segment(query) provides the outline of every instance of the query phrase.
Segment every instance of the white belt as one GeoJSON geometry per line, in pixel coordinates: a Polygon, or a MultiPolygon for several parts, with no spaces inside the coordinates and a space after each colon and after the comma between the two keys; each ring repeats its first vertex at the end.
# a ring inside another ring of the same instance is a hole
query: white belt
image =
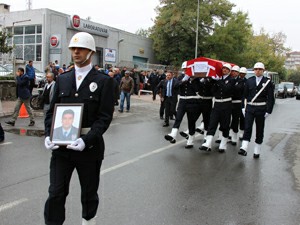
{"type": "Polygon", "coordinates": [[[227,102],[232,101],[232,100],[231,96],[230,98],[219,99],[215,99],[215,102],[227,102]]]}
{"type": "Polygon", "coordinates": [[[179,96],[179,99],[200,99],[200,98],[199,94],[198,96],[179,96]]]}
{"type": "Polygon", "coordinates": [[[243,101],[239,100],[232,100],[232,103],[241,103],[243,101]]]}
{"type": "Polygon", "coordinates": [[[90,131],[90,127],[86,128],[82,128],[81,131],[81,135],[85,135],[90,131]]]}
{"type": "Polygon", "coordinates": [[[248,102],[250,103],[246,103],[249,105],[256,106],[261,106],[266,105],[266,102],[252,102],[254,103],[248,102]]]}
{"type": "Polygon", "coordinates": [[[213,99],[213,97],[209,96],[203,96],[199,95],[200,98],[206,100],[213,99]]]}

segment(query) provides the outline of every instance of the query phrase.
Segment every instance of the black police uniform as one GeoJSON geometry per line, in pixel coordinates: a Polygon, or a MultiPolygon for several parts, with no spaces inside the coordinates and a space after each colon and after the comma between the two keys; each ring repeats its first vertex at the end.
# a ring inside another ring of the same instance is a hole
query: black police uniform
{"type": "Polygon", "coordinates": [[[200,115],[200,98],[198,94],[197,95],[198,89],[199,78],[190,78],[186,81],[182,81],[182,79],[178,81],[179,89],[179,99],[176,116],[175,122],[173,126],[173,128],[179,128],[185,113],[187,113],[188,124],[189,134],[191,136],[195,134],[196,125],[195,125],[200,115]]]}
{"type": "Polygon", "coordinates": [[[252,134],[252,128],[255,119],[256,129],[256,137],[255,142],[258,144],[262,144],[264,135],[265,115],[266,113],[271,114],[273,109],[275,99],[274,98],[274,91],[273,86],[271,81],[267,85],[255,100],[252,104],[251,102],[254,97],[266,83],[269,79],[263,76],[258,86],[256,83],[256,75],[247,80],[245,87],[244,93],[244,97],[247,101],[246,111],[245,116],[245,128],[243,138],[246,141],[250,141],[252,134]]]}
{"type": "MultiPolygon", "coordinates": [[[[242,131],[244,131],[245,123],[245,118],[242,112],[242,110],[240,110],[240,114],[239,118],[240,120],[239,125],[239,129],[242,131]]],[[[244,93],[245,86],[246,84],[247,78],[243,77],[245,78],[238,78],[244,83],[243,92],[244,93]]],[[[244,98],[243,95],[242,93],[242,95],[242,102],[244,98]]],[[[243,103],[242,105],[241,103],[241,109],[242,107],[243,103]]]]}
{"type": "Polygon", "coordinates": [[[234,133],[238,133],[239,129],[239,124],[241,115],[242,103],[244,88],[245,84],[245,80],[238,77],[232,79],[236,80],[235,81],[235,84],[233,89],[232,100],[232,108],[231,119],[231,123],[230,127],[234,133]]]}
{"type": "Polygon", "coordinates": [[[63,224],[65,217],[65,203],[69,190],[69,184],[73,170],[76,169],[78,174],[81,187],[82,217],[87,220],[95,217],[97,211],[99,200],[97,192],[100,179],[100,169],[104,154],[104,144],[103,135],[108,128],[111,122],[114,108],[114,97],[113,78],[99,72],[93,67],[86,76],[77,91],[75,76],[75,69],[65,73],[57,77],[55,91],[51,105],[46,115],[45,122],[45,135],[49,137],[52,122],[54,107],[54,103],[84,103],[81,128],[87,128],[88,132],[81,136],[85,144],[85,149],[81,152],[68,149],[64,146],[59,147],[57,150],[53,150],[50,165],[50,179],[49,196],[46,202],[44,214],[46,224],[63,224]]]}
{"type": "Polygon", "coordinates": [[[200,108],[199,106],[200,111],[200,115],[202,114],[203,121],[204,125],[204,129],[207,131],[208,129],[210,118],[212,107],[212,100],[213,98],[212,93],[212,89],[213,81],[210,77],[206,77],[204,78],[198,79],[198,86],[199,84],[198,94],[200,97],[200,108]]]}
{"type": "Polygon", "coordinates": [[[234,79],[233,79],[228,75],[224,80],[224,76],[219,80],[215,81],[212,87],[212,91],[213,95],[215,98],[214,106],[212,109],[209,126],[207,133],[207,135],[212,135],[213,137],[215,133],[219,123],[220,123],[220,129],[223,133],[223,137],[228,138],[229,134],[231,112],[232,106],[231,108],[232,100],[232,91],[235,83],[234,79]]]}

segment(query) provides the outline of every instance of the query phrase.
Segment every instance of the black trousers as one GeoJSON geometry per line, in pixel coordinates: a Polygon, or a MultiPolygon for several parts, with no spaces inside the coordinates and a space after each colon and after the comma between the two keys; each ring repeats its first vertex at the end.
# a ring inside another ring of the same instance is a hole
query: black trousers
{"type": "Polygon", "coordinates": [[[162,117],[164,116],[165,106],[164,101],[161,101],[159,113],[161,118],[162,117]]]}
{"type": "Polygon", "coordinates": [[[252,129],[254,121],[255,121],[256,127],[256,137],[255,142],[258,144],[262,144],[264,135],[265,118],[266,108],[265,106],[255,106],[247,105],[246,109],[245,118],[245,128],[243,138],[243,140],[250,141],[252,134],[252,129]]]}
{"type": "Polygon", "coordinates": [[[33,90],[33,89],[35,85],[35,80],[34,79],[30,79],[29,82],[29,89],[31,95],[33,90]]]}
{"type": "Polygon", "coordinates": [[[231,123],[230,127],[233,131],[234,133],[238,133],[240,119],[241,113],[241,103],[232,103],[232,108],[231,119],[231,123]]]}
{"type": "Polygon", "coordinates": [[[243,130],[244,132],[245,126],[245,118],[241,110],[240,111],[240,121],[239,126],[240,130],[243,130]]]}
{"type": "Polygon", "coordinates": [[[3,141],[5,137],[3,128],[0,122],[0,142],[3,141]]]}
{"type": "Polygon", "coordinates": [[[211,135],[214,136],[217,128],[220,122],[220,126],[219,131],[220,129],[223,133],[223,137],[228,138],[229,136],[230,124],[232,105],[231,100],[230,102],[215,102],[211,114],[210,121],[208,129],[207,135],[211,135]]]}
{"type": "Polygon", "coordinates": [[[68,157],[60,156],[52,154],[50,165],[50,177],[49,196],[45,204],[44,216],[46,225],[62,225],[65,220],[65,206],[66,198],[69,193],[69,186],[71,177],[75,168],[78,174],[81,188],[82,218],[88,220],[95,217],[97,210],[99,202],[98,194],[97,193],[99,185],[100,179],[100,171],[102,160],[94,161],[71,161],[68,157]]]}
{"type": "Polygon", "coordinates": [[[212,101],[210,98],[209,100],[205,99],[206,100],[201,100],[200,104],[200,108],[202,115],[204,126],[204,128],[207,132],[209,125],[210,119],[212,108],[212,101]]]}
{"type": "Polygon", "coordinates": [[[166,97],[168,96],[164,97],[164,101],[165,113],[165,123],[169,123],[169,121],[170,117],[174,115],[175,114],[174,110],[176,106],[173,106],[176,104],[175,100],[177,100],[173,97],[166,97]]]}

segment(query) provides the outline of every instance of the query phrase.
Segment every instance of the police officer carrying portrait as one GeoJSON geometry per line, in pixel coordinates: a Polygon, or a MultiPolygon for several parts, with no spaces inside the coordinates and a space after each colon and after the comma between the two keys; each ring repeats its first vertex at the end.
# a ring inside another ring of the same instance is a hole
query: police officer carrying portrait
{"type": "Polygon", "coordinates": [[[252,129],[254,121],[256,125],[256,135],[253,158],[260,158],[261,145],[263,142],[265,120],[272,112],[275,99],[274,98],[274,91],[272,83],[269,78],[263,76],[265,68],[264,64],[258,61],[254,66],[254,71],[255,75],[247,80],[245,87],[244,95],[245,101],[244,108],[242,109],[245,115],[245,127],[242,144],[238,153],[243,156],[247,156],[248,145],[250,141],[252,134],[252,129]]]}
{"type": "Polygon", "coordinates": [[[207,133],[206,140],[199,149],[206,151],[211,151],[212,140],[219,123],[220,125],[220,129],[223,135],[221,141],[219,148],[219,152],[222,153],[226,151],[229,134],[232,103],[232,92],[235,82],[230,76],[231,64],[225,63],[222,68],[222,74],[221,78],[217,77],[215,79],[214,77],[215,81],[212,87],[212,93],[214,97],[214,105],[211,114],[210,121],[207,133]]]}
{"type": "Polygon", "coordinates": [[[95,43],[93,36],[85,32],[79,32],[74,35],[71,40],[69,46],[75,66],[72,70],[64,73],[57,77],[54,96],[45,119],[45,147],[52,151],[52,155],[50,165],[50,178],[49,195],[45,205],[44,213],[45,223],[48,225],[60,225],[64,223],[65,217],[65,206],[66,198],[69,192],[70,180],[74,169],[78,172],[81,189],[82,217],[82,225],[96,225],[96,215],[99,202],[99,198],[97,193],[100,180],[100,170],[104,154],[104,144],[103,135],[108,128],[111,122],[114,108],[113,79],[107,75],[96,70],[91,63],[91,57],[96,52],[95,43]],[[66,146],[59,146],[53,143],[49,138],[55,103],[84,103],[81,127],[81,133],[80,137],[66,146]]]}
{"type": "MultiPolygon", "coordinates": [[[[187,113],[189,136],[185,148],[192,148],[193,146],[196,126],[196,122],[200,115],[200,111],[199,109],[200,105],[199,100],[200,102],[200,98],[197,92],[197,78],[193,78],[185,74],[183,78],[178,80],[179,92],[179,99],[176,116],[175,122],[172,129],[170,134],[165,135],[165,139],[175,144],[177,133],[185,113],[187,113]]],[[[182,63],[182,69],[187,69],[187,62],[182,63]]]]}

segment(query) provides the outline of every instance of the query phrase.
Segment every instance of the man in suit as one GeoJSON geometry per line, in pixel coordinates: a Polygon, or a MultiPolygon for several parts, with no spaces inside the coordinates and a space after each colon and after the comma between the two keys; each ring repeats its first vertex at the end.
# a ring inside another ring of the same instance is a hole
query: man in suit
{"type": "Polygon", "coordinates": [[[66,198],[69,192],[69,186],[72,173],[76,169],[79,177],[81,189],[82,219],[82,225],[96,225],[96,215],[99,202],[99,198],[97,193],[100,180],[100,170],[104,154],[104,144],[103,135],[108,128],[112,119],[114,107],[114,97],[113,78],[96,70],[91,63],[92,61],[91,57],[96,51],[95,42],[93,36],[85,32],[78,32],[71,39],[69,46],[75,65],[73,69],[60,75],[57,79],[54,95],[45,119],[45,147],[52,151],[52,155],[50,165],[50,178],[49,195],[45,205],[44,216],[46,225],[62,225],[65,219],[65,206],[66,198]],[[80,137],[67,146],[59,146],[54,144],[49,138],[55,103],[84,103],[81,126],[80,137]]]}
{"type": "Polygon", "coordinates": [[[165,120],[163,126],[164,127],[168,127],[170,118],[172,116],[175,114],[174,109],[177,107],[175,106],[177,101],[178,89],[177,81],[174,77],[173,79],[173,75],[169,70],[166,75],[166,79],[159,83],[159,85],[155,88],[158,89],[162,89],[161,94],[161,99],[163,106],[164,104],[165,112],[165,120]]]}
{"type": "Polygon", "coordinates": [[[238,153],[243,156],[247,155],[248,144],[249,144],[252,134],[252,128],[255,119],[256,129],[256,135],[254,151],[253,158],[260,158],[261,145],[263,141],[264,132],[265,120],[272,112],[275,99],[274,98],[274,91],[272,83],[269,78],[264,77],[263,75],[265,68],[264,64],[258,61],[254,66],[254,70],[255,76],[249,78],[246,82],[244,93],[244,98],[247,103],[242,106],[244,106],[242,110],[245,116],[245,127],[242,144],[238,153]]]}
{"type": "Polygon", "coordinates": [[[63,112],[61,122],[62,126],[55,128],[53,132],[53,141],[57,141],[55,140],[62,141],[75,141],[78,135],[78,128],[73,126],[74,118],[74,112],[72,109],[68,109],[63,112]]]}
{"type": "Polygon", "coordinates": [[[28,126],[34,126],[35,122],[33,113],[30,107],[30,96],[31,96],[29,88],[29,78],[27,74],[24,74],[24,69],[20,67],[17,71],[16,73],[17,91],[17,100],[12,118],[11,119],[11,120],[4,122],[7,124],[14,126],[19,114],[20,109],[23,103],[28,113],[30,118],[30,122],[28,126]]]}

